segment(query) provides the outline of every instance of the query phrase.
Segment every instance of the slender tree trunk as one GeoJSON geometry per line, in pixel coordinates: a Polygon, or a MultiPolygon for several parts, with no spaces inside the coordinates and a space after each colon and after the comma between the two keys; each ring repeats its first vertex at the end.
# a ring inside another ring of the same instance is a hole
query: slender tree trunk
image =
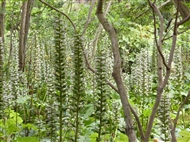
{"type": "Polygon", "coordinates": [[[111,41],[113,54],[114,56],[114,61],[113,74],[112,74],[115,81],[117,85],[118,89],[118,90],[122,104],[123,110],[124,110],[124,114],[126,126],[126,133],[129,139],[129,142],[137,142],[136,135],[134,130],[133,123],[131,115],[130,105],[128,101],[127,95],[125,89],[124,84],[122,80],[121,73],[121,59],[119,50],[119,46],[118,39],[117,39],[115,30],[113,26],[108,22],[103,13],[102,6],[103,8],[103,0],[99,0],[98,3],[96,14],[97,14],[98,19],[104,28],[108,33],[111,41]]]}
{"type": "Polygon", "coordinates": [[[145,135],[145,139],[144,142],[149,142],[149,139],[153,125],[154,120],[160,103],[163,92],[168,82],[170,75],[171,71],[171,67],[173,60],[174,52],[176,47],[177,37],[177,31],[178,25],[177,23],[178,11],[177,11],[174,24],[172,42],[172,46],[170,50],[168,62],[167,63],[164,56],[163,55],[162,50],[163,40],[162,42],[164,30],[164,20],[162,15],[160,11],[156,5],[149,0],[148,0],[149,4],[153,11],[154,17],[154,30],[155,41],[157,46],[158,54],[159,52],[158,59],[158,83],[157,94],[155,102],[153,107],[152,112],[150,116],[145,135]],[[155,13],[158,15],[160,24],[159,35],[158,34],[159,39],[157,39],[156,20],[155,13]],[[166,74],[163,78],[163,65],[166,70],[166,74]]]}
{"type": "MultiPolygon", "coordinates": [[[[4,35],[4,20],[5,4],[5,0],[3,0],[1,3],[0,16],[0,108],[2,108],[2,104],[3,105],[1,102],[4,102],[2,101],[3,85],[3,51],[4,35]]],[[[0,119],[2,119],[2,114],[0,114],[0,119]]],[[[2,110],[3,109],[0,109],[1,112],[2,110]]]]}
{"type": "Polygon", "coordinates": [[[33,5],[34,0],[30,0],[23,2],[22,9],[21,25],[21,27],[19,37],[19,70],[24,71],[25,61],[26,45],[27,39],[30,23],[30,18],[31,12],[33,5]]]}
{"type": "Polygon", "coordinates": [[[4,23],[5,11],[5,7],[6,1],[4,0],[1,2],[0,15],[0,37],[2,37],[2,41],[4,42],[4,23]]]}

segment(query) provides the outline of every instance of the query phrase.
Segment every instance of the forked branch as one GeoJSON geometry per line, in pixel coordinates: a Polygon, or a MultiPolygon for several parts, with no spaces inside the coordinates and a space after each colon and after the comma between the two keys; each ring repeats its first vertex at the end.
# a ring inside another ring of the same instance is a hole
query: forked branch
{"type": "MultiPolygon", "coordinates": [[[[159,53],[162,59],[163,63],[167,70],[169,69],[169,68],[165,60],[165,58],[162,52],[162,49],[161,48],[163,43],[162,36],[163,38],[164,24],[164,20],[162,15],[159,10],[155,5],[155,4],[149,1],[149,3],[153,11],[153,14],[155,11],[158,15],[160,20],[160,28],[158,32],[160,33],[159,36],[159,41],[157,41],[156,32],[157,31],[154,32],[156,43],[156,45],[159,53]]],[[[156,23],[155,14],[154,17],[154,29],[156,30],[156,23]]]]}
{"type": "MultiPolygon", "coordinates": [[[[177,37],[177,25],[178,9],[177,11],[175,21],[173,32],[172,45],[169,56],[168,62],[169,63],[165,65],[167,70],[166,69],[166,74],[164,78],[164,80],[160,79],[158,85],[157,94],[156,98],[149,121],[146,132],[145,137],[145,142],[148,142],[149,140],[150,135],[153,124],[157,110],[160,103],[163,91],[168,82],[170,74],[171,65],[173,60],[174,53],[176,45],[177,37]]],[[[163,24],[164,20],[160,12],[156,6],[149,0],[148,0],[149,4],[152,8],[158,14],[160,21],[160,30],[159,39],[158,43],[159,47],[162,47],[162,42],[164,29],[163,24]]],[[[162,73],[162,69],[161,67],[158,71],[159,78],[162,77],[161,74],[159,74],[159,72],[162,73]]],[[[160,59],[158,57],[158,63],[160,63],[160,59]]],[[[160,49],[161,51],[161,48],[158,48],[158,53],[160,49]]],[[[159,66],[157,67],[159,68],[159,66]]]]}

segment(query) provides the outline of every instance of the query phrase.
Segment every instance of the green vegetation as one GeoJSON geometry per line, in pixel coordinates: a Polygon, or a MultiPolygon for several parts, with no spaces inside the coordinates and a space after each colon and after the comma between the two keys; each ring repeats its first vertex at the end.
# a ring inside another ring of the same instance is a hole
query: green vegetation
{"type": "Polygon", "coordinates": [[[189,2],[178,3],[174,0],[166,2],[162,0],[154,3],[150,0],[145,1],[141,0],[134,1],[116,0],[93,1],[86,2],[55,0],[57,1],[47,0],[13,0],[7,1],[1,0],[0,19],[0,142],[38,142],[42,141],[53,142],[129,142],[149,142],[157,139],[167,142],[190,142],[190,64],[190,44],[189,17],[184,18],[187,13],[181,13],[183,8],[190,13],[189,2]],[[177,11],[177,4],[181,6],[177,11]]]}

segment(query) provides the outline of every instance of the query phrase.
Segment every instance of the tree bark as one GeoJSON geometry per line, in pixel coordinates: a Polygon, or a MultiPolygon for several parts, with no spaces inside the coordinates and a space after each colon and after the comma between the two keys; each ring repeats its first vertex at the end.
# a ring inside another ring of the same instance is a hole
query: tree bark
{"type": "Polygon", "coordinates": [[[4,42],[4,21],[5,11],[5,7],[6,1],[4,0],[1,2],[0,16],[0,37],[2,37],[2,42],[4,42]]]}
{"type": "MultiPolygon", "coordinates": [[[[96,53],[98,40],[99,37],[103,27],[102,27],[101,23],[100,23],[96,31],[93,42],[93,48],[92,53],[91,60],[92,62],[96,53]]],[[[111,1],[107,4],[106,9],[104,13],[105,18],[107,14],[111,5],[111,1]]]]}
{"type": "Polygon", "coordinates": [[[145,135],[145,142],[149,142],[149,138],[151,133],[151,131],[155,117],[158,107],[160,103],[163,92],[168,82],[170,75],[171,71],[171,67],[173,59],[174,53],[176,47],[177,37],[177,31],[178,25],[177,23],[178,11],[177,11],[174,25],[172,41],[172,47],[171,47],[169,56],[168,63],[165,62],[165,59],[162,53],[162,47],[163,43],[162,38],[163,40],[164,24],[164,20],[162,15],[157,6],[149,0],[148,0],[149,4],[153,11],[154,17],[154,26],[155,32],[154,34],[157,47],[159,53],[158,64],[158,86],[156,99],[153,107],[152,112],[150,116],[147,128],[145,135]],[[158,38],[159,36],[159,40],[157,40],[156,29],[156,24],[155,11],[157,15],[158,15],[160,24],[160,28],[158,38]],[[163,65],[165,66],[166,70],[166,74],[163,79],[163,72],[162,74],[163,69],[163,65]]]}
{"type": "Polygon", "coordinates": [[[19,37],[19,70],[24,71],[25,61],[26,45],[28,34],[30,23],[30,17],[33,5],[34,0],[29,0],[24,2],[23,1],[22,10],[21,25],[21,27],[19,37]]]}
{"type": "MultiPolygon", "coordinates": [[[[3,102],[2,98],[3,94],[2,96],[3,90],[3,51],[4,35],[4,20],[5,4],[5,0],[4,0],[1,2],[0,17],[0,102],[3,102]]],[[[0,119],[4,118],[3,117],[0,113],[0,119]]],[[[0,103],[0,107],[2,107],[2,105],[4,104],[0,103]]]]}
{"type": "Polygon", "coordinates": [[[190,9],[184,4],[187,3],[189,4],[190,2],[190,0],[174,0],[174,3],[176,7],[178,7],[180,13],[183,19],[190,15],[190,9]]]}
{"type": "Polygon", "coordinates": [[[115,81],[117,85],[122,105],[124,112],[125,121],[126,125],[126,133],[129,139],[129,142],[137,142],[136,135],[134,130],[133,123],[131,115],[130,106],[125,89],[124,84],[122,80],[121,73],[121,59],[119,49],[119,45],[115,30],[113,26],[108,22],[103,13],[103,0],[99,0],[98,3],[96,14],[98,18],[98,19],[106,31],[107,31],[111,41],[112,50],[114,57],[114,63],[113,72],[112,74],[115,81]]]}

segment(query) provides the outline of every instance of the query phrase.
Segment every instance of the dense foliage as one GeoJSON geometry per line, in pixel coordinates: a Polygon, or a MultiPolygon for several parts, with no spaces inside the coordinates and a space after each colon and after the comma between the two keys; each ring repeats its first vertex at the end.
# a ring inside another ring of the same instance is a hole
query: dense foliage
{"type": "MultiPolygon", "coordinates": [[[[6,2],[4,41],[0,37],[0,141],[5,142],[16,141],[21,142],[28,141],[34,142],[42,140],[44,141],[59,142],[69,141],[80,142],[101,142],[105,141],[116,142],[121,142],[128,141],[126,134],[124,115],[121,102],[116,85],[112,76],[112,68],[114,64],[114,55],[111,49],[111,43],[109,37],[95,16],[96,10],[96,3],[89,2],[83,3],[68,1],[55,1],[47,0],[48,5],[40,1],[34,1],[30,22],[30,28],[27,39],[26,49],[24,50],[25,58],[25,62],[24,71],[20,70],[19,63],[19,58],[20,54],[19,43],[22,17],[20,8],[26,1],[11,0],[6,2]],[[91,11],[91,17],[89,17],[91,11]]],[[[106,16],[109,22],[112,23],[116,31],[119,44],[119,49],[122,60],[122,77],[130,104],[138,116],[144,133],[146,131],[149,119],[155,101],[158,82],[158,77],[157,70],[159,70],[157,60],[159,52],[157,51],[154,33],[154,29],[159,27],[159,24],[153,22],[153,15],[147,1],[138,0],[132,2],[120,1],[113,1],[109,8],[109,0],[104,3],[109,9],[106,16]]],[[[190,98],[183,104],[184,100],[188,94],[190,86],[190,32],[187,30],[189,25],[186,24],[179,27],[179,33],[172,66],[170,78],[163,92],[151,133],[150,141],[157,138],[166,142],[171,140],[171,124],[175,121],[177,112],[180,114],[176,128],[176,135],[179,142],[190,142],[190,98]]],[[[173,3],[169,3],[168,5],[161,7],[160,11],[165,19],[164,23],[165,27],[175,15],[175,7],[173,3]]],[[[171,46],[172,27],[170,27],[164,33],[163,56],[168,59],[171,46]]],[[[139,142],[142,137],[134,115],[133,120],[134,128],[139,142]]],[[[163,76],[165,76],[167,71],[163,69],[163,76]]],[[[163,1],[157,3],[159,6],[163,1]]]]}

